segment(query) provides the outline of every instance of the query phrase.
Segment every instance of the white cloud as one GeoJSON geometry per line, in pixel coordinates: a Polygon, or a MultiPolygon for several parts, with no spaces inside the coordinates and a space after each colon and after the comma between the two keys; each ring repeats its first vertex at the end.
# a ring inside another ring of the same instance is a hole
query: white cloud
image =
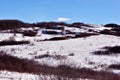
{"type": "Polygon", "coordinates": [[[71,20],[72,19],[68,18],[61,17],[56,20],[62,22],[71,20]]]}

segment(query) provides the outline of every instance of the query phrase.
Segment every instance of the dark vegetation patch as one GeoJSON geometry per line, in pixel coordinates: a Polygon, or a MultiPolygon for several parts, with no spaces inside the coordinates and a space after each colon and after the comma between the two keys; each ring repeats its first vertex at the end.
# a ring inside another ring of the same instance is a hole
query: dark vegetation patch
{"type": "Polygon", "coordinates": [[[92,33],[80,33],[76,35],[74,35],[76,36],[72,38],[78,38],[87,37],[95,35],[99,35],[100,34],[92,33]]]}
{"type": "Polygon", "coordinates": [[[11,20],[7,19],[5,20],[0,20],[0,30],[16,29],[23,27],[26,27],[24,28],[29,27],[37,27],[49,29],[53,29],[62,30],[64,26],[73,27],[81,28],[81,26],[92,27],[94,26],[91,26],[91,25],[79,22],[77,22],[70,24],[63,22],[45,22],[31,23],[26,23],[22,21],[18,20],[11,20]]]}
{"type": "Polygon", "coordinates": [[[18,45],[25,44],[29,44],[31,42],[27,41],[19,41],[9,40],[5,40],[7,41],[2,41],[0,42],[0,46],[13,45],[18,45]]]}
{"type": "Polygon", "coordinates": [[[92,71],[94,70],[84,68],[80,69],[72,68],[68,66],[62,65],[57,66],[59,67],[52,67],[45,65],[39,65],[35,62],[30,60],[24,59],[19,59],[19,58],[8,55],[1,53],[0,54],[0,70],[6,70],[20,72],[24,72],[37,74],[41,73],[44,74],[53,75],[57,75],[61,77],[76,78],[85,78],[89,79],[102,80],[120,80],[120,76],[119,76],[116,74],[108,72],[102,71],[92,71]]]}
{"type": "Polygon", "coordinates": [[[120,28],[120,25],[114,23],[111,23],[104,25],[104,27],[108,27],[115,28],[120,28]]]}
{"type": "Polygon", "coordinates": [[[120,32],[120,28],[112,28],[114,29],[110,29],[113,31],[120,32]]]}
{"type": "Polygon", "coordinates": [[[112,64],[107,68],[118,69],[120,70],[120,64],[112,64]]]}
{"type": "Polygon", "coordinates": [[[112,47],[108,47],[108,50],[113,53],[120,53],[120,46],[116,46],[112,47]]]}
{"type": "Polygon", "coordinates": [[[104,25],[104,27],[110,27],[111,29],[110,30],[106,29],[99,32],[102,34],[105,34],[117,36],[120,36],[120,25],[112,23],[104,25]]]}
{"type": "Polygon", "coordinates": [[[92,27],[94,26],[91,26],[91,25],[79,22],[74,22],[76,23],[72,23],[72,24],[68,26],[73,27],[81,28],[81,26],[92,27]]]}
{"type": "Polygon", "coordinates": [[[74,53],[70,53],[69,56],[74,56],[74,53]]]}
{"type": "Polygon", "coordinates": [[[70,30],[65,30],[65,33],[68,34],[75,34],[75,32],[71,32],[70,30]]]}
{"type": "Polygon", "coordinates": [[[23,34],[25,36],[31,36],[29,37],[36,36],[37,32],[38,31],[30,30],[21,30],[23,31],[19,30],[12,30],[8,32],[11,33],[18,34],[16,33],[23,34]]]}
{"type": "Polygon", "coordinates": [[[98,80],[113,80],[117,79],[120,80],[120,76],[114,76],[117,75],[109,72],[99,71],[94,71],[90,69],[85,68],[77,69],[70,68],[69,66],[61,65],[60,65],[56,68],[58,68],[63,76],[65,76],[69,74],[68,78],[69,77],[72,76],[72,78],[84,78],[98,80]]]}
{"type": "Polygon", "coordinates": [[[56,26],[58,25],[54,26],[48,27],[45,29],[50,29],[59,30],[63,30],[64,26],[56,26]]]}
{"type": "Polygon", "coordinates": [[[100,34],[90,33],[81,33],[79,34],[75,34],[75,36],[67,36],[59,37],[55,37],[48,39],[43,40],[46,41],[55,41],[64,40],[70,39],[74,38],[72,39],[77,38],[84,38],[89,37],[94,35],[98,35],[100,34]]]}
{"type": "Polygon", "coordinates": [[[54,31],[50,31],[44,30],[41,32],[44,34],[49,34],[53,35],[62,34],[61,32],[54,31]]]}
{"type": "Polygon", "coordinates": [[[111,47],[107,46],[107,47],[102,48],[106,50],[103,50],[92,52],[96,55],[105,55],[116,54],[120,54],[120,46],[115,46],[111,47]]]}
{"type": "Polygon", "coordinates": [[[63,26],[67,26],[71,25],[63,22],[37,22],[39,23],[34,23],[33,26],[44,28],[54,29],[56,27],[53,27],[59,25],[63,26]]]}
{"type": "Polygon", "coordinates": [[[117,36],[120,36],[120,29],[117,29],[113,30],[115,29],[111,30],[113,29],[110,30],[106,29],[99,32],[102,34],[105,34],[117,36]]]}
{"type": "Polygon", "coordinates": [[[35,23],[32,25],[37,27],[49,29],[59,30],[63,30],[64,28],[64,26],[73,27],[81,28],[81,26],[90,27],[94,27],[91,25],[79,22],[77,22],[70,24],[63,22],[37,22],[39,23],[35,23]]]}
{"type": "Polygon", "coordinates": [[[35,36],[36,36],[37,32],[29,30],[27,31],[25,31],[21,33],[25,36],[32,36],[30,37],[35,36]]]}
{"type": "Polygon", "coordinates": [[[28,27],[32,26],[28,23],[25,23],[19,20],[0,20],[0,30],[6,30],[11,29],[15,29],[23,27],[28,27]]]}
{"type": "Polygon", "coordinates": [[[92,52],[96,55],[108,55],[113,54],[108,51],[94,51],[96,52],[92,52]]]}
{"type": "Polygon", "coordinates": [[[120,36],[120,25],[112,23],[104,25],[104,27],[110,27],[111,29],[110,30],[106,29],[99,32],[102,34],[105,34],[109,35],[120,36]]]}
{"type": "Polygon", "coordinates": [[[34,23],[33,26],[35,26],[49,29],[56,29],[61,30],[63,28],[61,27],[57,27],[58,25],[63,26],[74,27],[81,28],[81,26],[92,27],[94,26],[91,26],[91,25],[79,22],[71,23],[73,24],[68,24],[64,22],[37,22],[39,23],[34,23]]]}
{"type": "Polygon", "coordinates": [[[35,59],[48,58],[52,58],[58,60],[62,59],[66,59],[67,57],[63,55],[55,55],[45,54],[43,55],[35,56],[35,59]]]}
{"type": "Polygon", "coordinates": [[[0,70],[6,70],[20,72],[29,72],[27,73],[38,72],[36,71],[40,69],[33,63],[35,62],[25,59],[20,59],[16,57],[11,56],[6,54],[0,53],[0,70]]]}
{"type": "Polygon", "coordinates": [[[43,54],[45,55],[35,56],[35,59],[38,59],[51,57],[49,54],[43,54]]]}
{"type": "MultiPolygon", "coordinates": [[[[60,32],[56,31],[52,30],[54,31],[50,30],[52,31],[47,30],[43,30],[42,33],[44,34],[57,35],[63,35],[64,34],[61,30],[60,32]]],[[[70,30],[65,30],[65,34],[75,34],[75,32],[71,32],[70,30]]]]}

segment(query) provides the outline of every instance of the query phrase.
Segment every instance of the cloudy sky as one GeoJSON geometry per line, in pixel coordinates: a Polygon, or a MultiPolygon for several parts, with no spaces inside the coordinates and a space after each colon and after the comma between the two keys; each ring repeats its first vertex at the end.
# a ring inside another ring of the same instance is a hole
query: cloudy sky
{"type": "Polygon", "coordinates": [[[18,19],[27,22],[33,22],[50,21],[62,21],[70,23],[73,22],[82,22],[94,24],[101,24],[112,23],[116,23],[120,24],[120,0],[0,0],[0,19],[18,19]]]}

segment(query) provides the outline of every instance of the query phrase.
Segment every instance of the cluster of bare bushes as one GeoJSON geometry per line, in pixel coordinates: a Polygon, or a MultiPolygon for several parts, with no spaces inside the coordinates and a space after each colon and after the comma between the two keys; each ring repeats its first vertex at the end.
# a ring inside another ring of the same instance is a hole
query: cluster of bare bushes
{"type": "Polygon", "coordinates": [[[31,42],[27,41],[21,41],[9,40],[3,40],[5,41],[0,41],[0,46],[4,46],[11,45],[17,45],[28,44],[31,42]]]}
{"type": "Polygon", "coordinates": [[[2,51],[0,53],[0,70],[6,70],[18,72],[23,72],[36,74],[40,74],[43,73],[41,74],[52,75],[56,75],[60,76],[61,79],[62,77],[67,79],[68,78],[80,78],[100,80],[120,80],[120,76],[116,74],[108,72],[102,71],[94,71],[90,69],[84,68],[78,69],[69,67],[69,66],[64,65],[60,65],[56,67],[52,67],[45,65],[41,65],[31,60],[24,59],[20,59],[16,57],[11,56],[6,54],[2,51]]]}
{"type": "Polygon", "coordinates": [[[111,29],[110,30],[106,29],[99,32],[102,34],[105,34],[117,36],[120,36],[120,25],[112,23],[104,25],[104,27],[110,27],[111,29]]]}
{"type": "Polygon", "coordinates": [[[120,36],[120,29],[112,29],[110,30],[106,29],[99,32],[102,34],[106,34],[109,35],[120,36]]]}
{"type": "Polygon", "coordinates": [[[101,50],[93,52],[95,55],[105,55],[116,54],[120,54],[120,46],[114,46],[112,47],[109,46],[102,48],[106,50],[101,50]]]}

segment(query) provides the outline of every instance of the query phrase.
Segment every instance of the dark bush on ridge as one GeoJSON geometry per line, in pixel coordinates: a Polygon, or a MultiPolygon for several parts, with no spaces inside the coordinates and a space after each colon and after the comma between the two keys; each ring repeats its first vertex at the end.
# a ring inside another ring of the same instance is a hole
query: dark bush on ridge
{"type": "Polygon", "coordinates": [[[43,54],[45,55],[35,56],[35,59],[38,59],[51,57],[51,55],[47,54],[43,54]]]}
{"type": "Polygon", "coordinates": [[[0,20],[0,30],[6,30],[11,29],[15,29],[23,27],[30,27],[31,25],[27,23],[25,23],[19,20],[0,20]]]}
{"type": "Polygon", "coordinates": [[[108,50],[113,53],[120,53],[120,46],[116,46],[112,47],[109,47],[108,50]]]}
{"type": "Polygon", "coordinates": [[[69,26],[72,27],[80,27],[85,23],[75,22],[77,23],[73,23],[69,26]]]}
{"type": "Polygon", "coordinates": [[[38,22],[40,23],[36,23],[33,25],[39,27],[44,28],[48,28],[59,25],[65,26],[69,26],[69,24],[62,22],[38,22]]]}
{"type": "Polygon", "coordinates": [[[21,33],[25,36],[32,36],[30,37],[35,36],[36,36],[37,32],[29,30],[30,31],[25,31],[21,33]]]}
{"type": "Polygon", "coordinates": [[[76,23],[73,23],[69,26],[72,27],[77,27],[81,28],[81,26],[92,27],[94,26],[91,26],[91,25],[79,22],[74,22],[76,23]]]}
{"type": "Polygon", "coordinates": [[[104,27],[109,27],[116,28],[120,28],[120,25],[113,23],[108,24],[104,25],[104,27]]]}
{"type": "Polygon", "coordinates": [[[97,55],[108,55],[112,53],[108,51],[107,51],[95,51],[94,54],[97,55]]]}
{"type": "Polygon", "coordinates": [[[98,35],[99,34],[91,33],[81,33],[76,35],[74,35],[76,36],[72,38],[79,38],[84,37],[82,38],[92,36],[94,35],[98,35]]]}
{"type": "Polygon", "coordinates": [[[107,47],[102,48],[106,50],[103,51],[103,50],[92,52],[96,55],[105,55],[116,54],[120,54],[120,46],[116,46],[110,47],[107,46],[107,47]]]}
{"type": "Polygon", "coordinates": [[[118,30],[114,31],[112,30],[108,30],[107,29],[100,31],[101,34],[105,34],[117,36],[120,36],[120,31],[118,30]]]}
{"type": "Polygon", "coordinates": [[[120,69],[120,64],[111,64],[108,68],[116,69],[120,69]]]}
{"type": "Polygon", "coordinates": [[[101,31],[100,32],[100,33],[105,34],[114,35],[116,33],[111,31],[111,30],[106,29],[101,31]]]}
{"type": "Polygon", "coordinates": [[[24,31],[18,30],[12,30],[8,32],[11,33],[17,34],[15,33],[23,34],[25,36],[32,36],[30,37],[35,36],[36,36],[37,32],[38,31],[30,30],[22,30],[24,31]]]}
{"type": "Polygon", "coordinates": [[[42,31],[43,34],[60,34],[60,32],[54,31],[42,31]]]}
{"type": "Polygon", "coordinates": [[[18,45],[25,44],[29,44],[31,42],[27,41],[14,41],[10,40],[8,41],[2,41],[0,42],[0,46],[13,45],[18,45]]]}
{"type": "Polygon", "coordinates": [[[70,24],[63,22],[45,22],[31,23],[33,24],[29,23],[25,23],[19,20],[11,20],[7,19],[9,20],[0,20],[0,30],[6,30],[11,29],[15,29],[23,27],[37,27],[51,29],[56,29],[60,30],[63,28],[61,27],[57,27],[57,28],[55,27],[59,25],[62,26],[75,27],[79,27],[80,29],[80,26],[92,27],[94,26],[91,26],[91,25],[79,22],[74,23],[70,24]]]}

